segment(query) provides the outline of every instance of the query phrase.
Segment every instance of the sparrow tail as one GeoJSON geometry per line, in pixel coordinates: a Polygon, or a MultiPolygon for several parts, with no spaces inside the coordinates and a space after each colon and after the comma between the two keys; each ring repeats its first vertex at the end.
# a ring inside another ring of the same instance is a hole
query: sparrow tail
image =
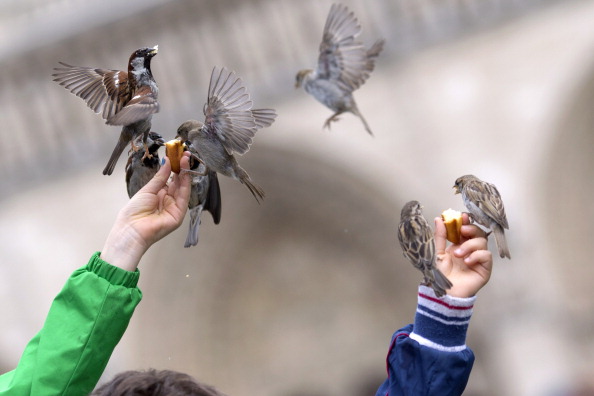
{"type": "Polygon", "coordinates": [[[453,285],[445,275],[438,269],[434,268],[432,271],[432,273],[434,280],[431,284],[431,286],[435,292],[438,297],[441,297],[446,294],[446,290],[451,288],[453,285]]]}
{"type": "Polygon", "coordinates": [[[366,131],[372,136],[374,136],[370,128],[362,114],[361,114],[356,106],[353,106],[351,112],[360,118],[364,126],[366,131]]]}
{"type": "Polygon", "coordinates": [[[199,229],[201,222],[201,213],[203,208],[202,205],[197,206],[197,207],[190,210],[190,219],[189,228],[186,240],[184,246],[186,248],[197,245],[199,241],[199,229]]]}
{"type": "Polygon", "coordinates": [[[236,171],[239,181],[247,187],[253,195],[258,203],[260,204],[263,199],[265,195],[263,189],[253,183],[250,178],[246,171],[239,167],[237,167],[236,171]]]}
{"type": "Polygon", "coordinates": [[[258,186],[251,182],[250,178],[242,180],[242,183],[246,185],[255,198],[258,203],[260,204],[263,199],[265,195],[263,190],[258,186]]]}
{"type": "Polygon", "coordinates": [[[499,254],[501,258],[506,258],[511,259],[511,257],[503,229],[499,224],[495,224],[492,228],[493,233],[495,236],[497,246],[499,254]]]}
{"type": "Polygon", "coordinates": [[[103,175],[110,175],[113,173],[116,164],[118,160],[128,143],[128,142],[120,137],[116,145],[106,166],[103,171],[103,175]]]}

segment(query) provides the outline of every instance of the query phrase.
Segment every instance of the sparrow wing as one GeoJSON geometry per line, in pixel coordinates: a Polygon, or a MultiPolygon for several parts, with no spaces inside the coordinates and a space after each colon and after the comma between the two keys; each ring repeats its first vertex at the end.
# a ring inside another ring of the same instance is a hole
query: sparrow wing
{"type": "Polygon", "coordinates": [[[435,259],[435,246],[433,238],[433,233],[425,219],[421,216],[413,216],[403,220],[400,224],[398,237],[405,256],[417,268],[423,271],[427,268],[431,268],[435,259]]]}
{"type": "Polygon", "coordinates": [[[108,118],[106,123],[110,125],[129,125],[144,119],[159,111],[159,104],[154,93],[148,85],[142,86],[137,89],[134,96],[129,100],[123,108],[112,116],[108,118]]]}
{"type": "Polygon", "coordinates": [[[56,68],[53,74],[54,80],[77,96],[83,99],[92,110],[96,113],[101,113],[102,118],[108,120],[124,107],[125,103],[129,100],[128,79],[128,73],[123,71],[74,66],[61,62],[59,63],[64,67],[56,68]]]}
{"type": "Polygon", "coordinates": [[[368,60],[368,50],[354,38],[360,34],[361,28],[354,14],[341,4],[332,4],[324,29],[322,41],[319,48],[319,55],[316,73],[319,78],[334,81],[346,92],[352,92],[362,85],[368,77],[374,66],[374,61],[383,45],[383,41],[376,43],[369,51],[370,58],[368,60]]]}
{"type": "Polygon", "coordinates": [[[495,185],[482,181],[476,181],[468,184],[466,188],[466,194],[483,212],[503,227],[507,229],[508,228],[508,224],[503,203],[500,195],[495,185]]]}
{"type": "Polygon", "coordinates": [[[418,240],[417,253],[418,259],[420,264],[424,270],[433,267],[435,260],[435,246],[433,236],[433,232],[426,219],[422,216],[413,216],[410,223],[415,232],[416,238],[418,240]]]}
{"type": "Polygon", "coordinates": [[[220,188],[218,180],[217,173],[209,170],[208,172],[209,182],[209,188],[205,204],[203,209],[208,211],[212,214],[213,220],[215,224],[219,224],[221,217],[222,204],[220,188]]]}
{"type": "Polygon", "coordinates": [[[257,122],[251,111],[252,103],[242,80],[233,73],[223,68],[219,70],[215,67],[212,72],[209,86],[207,102],[204,107],[205,120],[204,124],[206,133],[216,136],[230,155],[234,153],[243,154],[247,152],[259,125],[266,125],[265,117],[258,117],[259,121],[257,122]]]}
{"type": "Polygon", "coordinates": [[[274,121],[277,115],[274,109],[255,109],[251,111],[253,116],[255,120],[256,126],[259,129],[267,127],[271,125],[274,121]]]}
{"type": "Polygon", "coordinates": [[[426,268],[430,268],[434,265],[435,261],[435,246],[433,232],[431,228],[424,217],[420,216],[418,218],[421,224],[420,239],[421,240],[420,247],[420,251],[419,255],[426,268]]]}

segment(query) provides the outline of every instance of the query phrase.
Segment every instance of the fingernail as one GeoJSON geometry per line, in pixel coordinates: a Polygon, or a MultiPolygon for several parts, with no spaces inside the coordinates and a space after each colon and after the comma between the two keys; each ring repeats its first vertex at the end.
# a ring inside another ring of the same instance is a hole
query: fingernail
{"type": "Polygon", "coordinates": [[[164,165],[165,163],[165,158],[162,158],[161,161],[161,165],[164,165]]]}
{"type": "Polygon", "coordinates": [[[459,249],[456,249],[454,253],[458,256],[462,256],[464,253],[464,252],[461,248],[457,248],[459,249]]]}

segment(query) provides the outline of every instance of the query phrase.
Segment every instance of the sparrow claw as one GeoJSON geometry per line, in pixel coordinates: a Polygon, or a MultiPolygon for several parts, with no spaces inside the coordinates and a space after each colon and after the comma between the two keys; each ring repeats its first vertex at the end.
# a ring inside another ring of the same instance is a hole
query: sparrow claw
{"type": "Polygon", "coordinates": [[[188,172],[196,175],[203,176],[207,175],[208,171],[208,168],[204,162],[199,156],[192,152],[190,152],[192,158],[202,164],[205,168],[204,172],[201,172],[193,170],[188,170],[188,172]]]}
{"type": "MultiPolygon", "coordinates": [[[[147,159],[145,158],[152,159],[153,157],[154,156],[150,153],[148,145],[145,142],[144,146],[145,150],[144,156],[143,154],[142,160],[147,159]]],[[[140,150],[140,147],[138,147],[137,150],[140,150]]]]}
{"type": "Polygon", "coordinates": [[[337,114],[334,114],[326,120],[323,126],[323,128],[331,129],[330,126],[331,122],[339,121],[339,118],[337,114]]]}
{"type": "Polygon", "coordinates": [[[142,146],[137,146],[134,142],[134,140],[132,140],[131,143],[131,150],[129,151],[135,152],[139,151],[141,147],[142,146]]]}
{"type": "Polygon", "coordinates": [[[474,219],[472,214],[469,212],[462,212],[463,214],[467,214],[468,217],[471,224],[474,224],[475,223],[475,219],[474,219]]]}
{"type": "Polygon", "coordinates": [[[205,176],[206,174],[206,172],[201,172],[193,170],[187,169],[181,169],[180,172],[187,173],[197,176],[205,176]]]}

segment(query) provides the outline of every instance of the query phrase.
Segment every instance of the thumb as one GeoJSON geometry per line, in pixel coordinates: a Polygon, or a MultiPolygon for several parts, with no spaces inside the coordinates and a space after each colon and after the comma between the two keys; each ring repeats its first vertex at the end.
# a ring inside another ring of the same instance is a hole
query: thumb
{"type": "Polygon", "coordinates": [[[165,157],[164,159],[165,161],[159,170],[155,175],[143,188],[144,192],[149,192],[147,193],[155,194],[163,188],[166,184],[168,180],[171,173],[171,166],[169,158],[165,157]]]}

